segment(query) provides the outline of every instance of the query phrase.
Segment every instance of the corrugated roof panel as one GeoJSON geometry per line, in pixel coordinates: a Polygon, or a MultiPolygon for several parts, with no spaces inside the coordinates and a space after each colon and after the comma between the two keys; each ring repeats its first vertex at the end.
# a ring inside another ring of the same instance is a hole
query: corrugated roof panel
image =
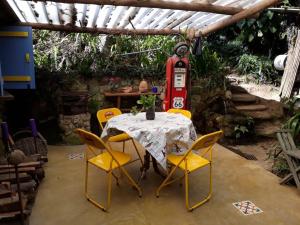
{"type": "MultiPolygon", "coordinates": [[[[136,29],[171,29],[175,31],[184,28],[190,28],[199,29],[230,17],[230,15],[219,14],[206,12],[196,12],[180,10],[138,7],[124,6],[100,5],[84,4],[74,3],[76,4],[61,3],[57,3],[49,1],[43,2],[37,1],[7,0],[9,4],[22,22],[38,23],[60,25],[68,25],[80,27],[99,28],[116,28],[133,30],[133,28],[129,21],[130,17],[133,24],[136,29]]],[[[219,0],[215,1],[197,1],[198,2],[209,2],[217,6],[225,6],[247,8],[264,0],[219,0]]],[[[186,0],[183,2],[191,3],[196,1],[186,0]]],[[[171,1],[174,2],[174,0],[165,0],[165,2],[171,1]]],[[[184,1],[176,0],[176,1],[181,3],[184,1]]]]}

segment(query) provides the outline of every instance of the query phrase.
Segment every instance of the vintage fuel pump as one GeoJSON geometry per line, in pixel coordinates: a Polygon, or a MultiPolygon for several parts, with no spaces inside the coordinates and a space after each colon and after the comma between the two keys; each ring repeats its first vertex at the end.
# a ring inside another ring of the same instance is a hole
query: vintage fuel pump
{"type": "Polygon", "coordinates": [[[165,97],[163,103],[163,110],[167,111],[167,110],[171,108],[182,109],[189,109],[189,96],[190,82],[189,71],[190,67],[188,57],[189,48],[188,44],[184,42],[180,42],[175,46],[174,50],[175,54],[168,58],[166,66],[166,76],[165,97]]]}

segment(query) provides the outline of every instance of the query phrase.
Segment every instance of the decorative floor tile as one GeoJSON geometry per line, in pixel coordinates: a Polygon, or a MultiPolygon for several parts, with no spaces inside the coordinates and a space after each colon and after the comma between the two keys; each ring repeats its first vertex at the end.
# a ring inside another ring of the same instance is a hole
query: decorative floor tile
{"type": "Polygon", "coordinates": [[[242,214],[246,216],[247,215],[251,215],[256,214],[264,212],[253,203],[252,202],[247,200],[248,201],[244,201],[232,203],[242,214]]]}
{"type": "Polygon", "coordinates": [[[80,160],[84,158],[84,153],[71,153],[69,154],[68,155],[68,159],[71,160],[80,160]]]}

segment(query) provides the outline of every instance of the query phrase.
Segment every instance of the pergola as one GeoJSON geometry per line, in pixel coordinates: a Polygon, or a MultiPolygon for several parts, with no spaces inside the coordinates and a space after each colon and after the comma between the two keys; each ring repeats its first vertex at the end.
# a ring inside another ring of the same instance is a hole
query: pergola
{"type": "Polygon", "coordinates": [[[54,0],[50,1],[44,0],[2,0],[7,5],[6,9],[10,11],[10,15],[16,15],[20,25],[28,25],[35,29],[41,29],[83,33],[111,34],[146,35],[166,35],[184,33],[191,29],[195,36],[204,36],[249,17],[257,17],[259,13],[266,8],[276,4],[281,1],[277,0],[197,0],[166,0],[162,1],[156,0],[54,0]]]}

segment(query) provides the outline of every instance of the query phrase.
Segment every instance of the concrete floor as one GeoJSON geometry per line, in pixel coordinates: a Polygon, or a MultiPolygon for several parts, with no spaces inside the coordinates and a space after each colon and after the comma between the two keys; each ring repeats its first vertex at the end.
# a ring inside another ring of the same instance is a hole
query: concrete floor
{"type": "MultiPolygon", "coordinates": [[[[253,225],[279,225],[300,225],[300,196],[295,187],[282,186],[278,184],[279,178],[261,167],[253,161],[248,161],[217,144],[214,153],[213,178],[214,184],[212,200],[192,212],[186,212],[184,197],[184,188],[175,183],[163,189],[159,198],[155,198],[155,191],[162,179],[150,169],[146,180],[142,180],[143,197],[139,199],[136,191],[129,187],[123,178],[120,187],[113,185],[112,204],[108,213],[102,211],[87,201],[84,196],[84,160],[68,160],[68,153],[83,152],[83,146],[49,146],[49,162],[45,165],[46,177],[40,187],[30,220],[31,225],[112,225],[191,225],[201,224],[212,225],[238,225],[242,224],[253,225]],[[249,199],[264,211],[260,214],[246,216],[242,215],[231,203],[249,199]]],[[[191,198],[201,198],[207,191],[208,170],[204,170],[191,175],[191,198]]],[[[105,174],[100,171],[92,170],[90,190],[99,200],[105,200],[106,186],[105,174]]],[[[136,179],[139,175],[139,164],[136,162],[126,167],[130,174],[136,179]]]]}

